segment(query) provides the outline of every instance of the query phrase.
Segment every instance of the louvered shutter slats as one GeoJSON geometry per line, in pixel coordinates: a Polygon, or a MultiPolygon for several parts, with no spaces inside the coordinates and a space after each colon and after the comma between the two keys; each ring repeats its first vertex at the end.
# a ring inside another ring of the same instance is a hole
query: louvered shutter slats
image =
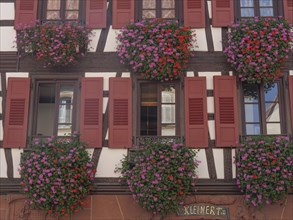
{"type": "Polygon", "coordinates": [[[205,5],[204,0],[184,0],[184,25],[188,27],[196,28],[200,28],[205,27],[205,5]]]}
{"type": "Polygon", "coordinates": [[[106,27],[106,23],[107,5],[107,0],[90,0],[86,1],[86,6],[87,10],[86,15],[86,24],[92,28],[104,28],[106,27]]]}
{"type": "Polygon", "coordinates": [[[221,147],[237,146],[239,143],[238,120],[237,96],[236,87],[236,76],[214,76],[214,94],[215,110],[216,142],[216,146],[221,147]]]}
{"type": "Polygon", "coordinates": [[[16,0],[15,3],[16,7],[15,8],[15,20],[14,24],[15,30],[21,24],[34,24],[37,18],[37,10],[38,0],[16,0]]]}
{"type": "Polygon", "coordinates": [[[131,78],[110,78],[109,99],[109,147],[116,148],[128,148],[132,147],[132,104],[132,93],[131,78]]]}
{"type": "Polygon", "coordinates": [[[114,0],[113,2],[112,21],[112,27],[115,29],[121,28],[123,27],[131,21],[135,20],[134,19],[134,0],[114,0]]]}
{"type": "Polygon", "coordinates": [[[185,133],[186,145],[190,147],[208,147],[208,127],[207,106],[206,83],[206,77],[185,77],[184,91],[185,93],[185,133]]]}
{"type": "Polygon", "coordinates": [[[8,85],[6,102],[7,104],[5,113],[4,136],[3,146],[6,148],[16,148],[20,147],[22,148],[26,146],[27,132],[28,118],[29,100],[30,82],[30,78],[8,78],[8,85]]]}
{"type": "Polygon", "coordinates": [[[293,24],[293,0],[284,0],[283,5],[284,3],[284,15],[287,20],[290,24],[293,24]]]}
{"type": "Polygon", "coordinates": [[[213,26],[218,27],[224,27],[228,26],[232,24],[234,20],[234,5],[233,0],[213,0],[212,3],[212,20],[213,26]]]}
{"type": "Polygon", "coordinates": [[[102,147],[102,115],[103,93],[103,78],[92,77],[94,78],[82,78],[81,100],[80,123],[80,139],[86,143],[88,147],[102,147]]]}

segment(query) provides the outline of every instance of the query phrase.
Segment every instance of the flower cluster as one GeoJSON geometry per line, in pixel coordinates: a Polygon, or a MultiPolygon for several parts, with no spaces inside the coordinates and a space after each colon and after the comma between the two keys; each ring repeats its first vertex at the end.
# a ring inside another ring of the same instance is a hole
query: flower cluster
{"type": "Polygon", "coordinates": [[[125,157],[122,161],[122,167],[118,168],[122,175],[126,180],[132,194],[137,203],[149,211],[153,212],[154,214],[159,213],[163,216],[176,211],[185,198],[194,182],[196,175],[196,170],[198,163],[195,158],[197,152],[186,147],[181,144],[161,143],[151,143],[143,147],[137,147],[135,151],[131,153],[129,157],[125,157]]]}
{"type": "Polygon", "coordinates": [[[191,47],[195,35],[192,35],[192,31],[186,27],[179,27],[177,22],[168,21],[160,19],[154,19],[152,20],[145,20],[127,25],[117,37],[119,43],[117,48],[118,54],[121,60],[120,62],[131,66],[133,71],[140,74],[147,79],[153,79],[161,81],[167,81],[176,79],[183,75],[183,71],[187,66],[188,60],[191,54],[191,47]]]}
{"type": "Polygon", "coordinates": [[[34,57],[38,60],[44,61],[44,66],[65,66],[71,64],[75,64],[78,58],[85,55],[84,54],[87,50],[87,46],[90,41],[89,37],[91,33],[90,29],[84,26],[79,25],[75,23],[67,23],[59,24],[47,22],[48,23],[43,23],[37,22],[37,24],[33,26],[28,25],[20,26],[18,28],[16,40],[17,47],[21,55],[22,55],[30,51],[34,57]]]}
{"type": "Polygon", "coordinates": [[[47,142],[36,139],[32,147],[32,151],[24,152],[22,155],[22,159],[20,165],[20,173],[22,180],[21,184],[24,192],[28,197],[35,208],[46,210],[49,214],[57,216],[67,216],[70,214],[77,212],[83,207],[87,205],[85,199],[92,187],[92,182],[94,178],[95,170],[87,152],[78,140],[78,137],[72,137],[74,138],[66,139],[48,138],[47,142]]]}
{"type": "Polygon", "coordinates": [[[293,186],[293,157],[292,159],[293,151],[293,144],[290,142],[288,137],[279,136],[277,137],[258,137],[248,138],[240,150],[239,154],[236,158],[237,174],[237,185],[245,195],[244,197],[246,204],[261,207],[265,204],[271,204],[283,200],[286,195],[293,186]]]}
{"type": "Polygon", "coordinates": [[[249,83],[262,83],[260,82],[271,83],[282,75],[281,70],[283,63],[288,60],[288,56],[293,37],[292,32],[290,32],[290,26],[286,20],[282,18],[260,18],[256,17],[253,19],[243,20],[238,24],[233,25],[230,32],[228,34],[228,46],[224,51],[227,57],[227,60],[236,71],[240,79],[249,83]]]}

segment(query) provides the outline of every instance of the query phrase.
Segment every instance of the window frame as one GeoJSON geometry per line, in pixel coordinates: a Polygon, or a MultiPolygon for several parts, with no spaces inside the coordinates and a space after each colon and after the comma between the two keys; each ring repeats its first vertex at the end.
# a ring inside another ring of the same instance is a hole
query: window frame
{"type": "MultiPolygon", "coordinates": [[[[66,19],[65,18],[65,13],[66,1],[62,0],[61,0],[60,15],[61,19],[51,20],[47,19],[47,4],[48,0],[39,0],[38,9],[38,18],[43,22],[61,22],[59,23],[70,22],[74,21],[76,20],[66,19]]],[[[86,11],[85,13],[86,5],[86,1],[82,0],[79,0],[79,10],[77,22],[81,24],[85,24],[86,18],[85,20],[86,11]]]]}
{"type": "Polygon", "coordinates": [[[247,134],[246,129],[245,108],[244,95],[243,84],[241,81],[240,86],[241,101],[240,99],[241,105],[241,119],[243,123],[241,125],[243,136],[247,136],[268,135],[285,135],[287,134],[287,130],[285,118],[285,111],[284,102],[285,104],[284,95],[284,90],[285,88],[283,80],[279,79],[278,80],[274,81],[278,83],[278,93],[280,121],[280,129],[281,133],[279,134],[267,134],[267,124],[265,116],[266,115],[265,108],[265,99],[264,82],[259,85],[257,83],[258,91],[259,102],[258,104],[259,116],[260,134],[247,134]]]}
{"type": "Polygon", "coordinates": [[[133,121],[134,125],[134,133],[135,137],[143,137],[141,138],[148,137],[168,138],[171,137],[180,137],[183,135],[182,131],[182,127],[184,127],[183,120],[179,120],[182,118],[182,113],[184,109],[183,106],[184,105],[182,97],[182,85],[180,80],[176,80],[169,82],[160,82],[145,80],[138,79],[136,82],[136,87],[137,91],[133,91],[133,97],[135,101],[133,103],[134,109],[133,107],[134,113],[137,113],[133,115],[134,119],[133,121]],[[149,84],[147,83],[156,84],[158,88],[159,87],[157,91],[158,103],[158,107],[157,111],[158,115],[157,122],[157,135],[141,135],[141,99],[141,84],[149,84]],[[162,136],[161,133],[161,125],[163,124],[161,121],[161,96],[162,86],[165,85],[174,85],[175,89],[175,136],[162,136]]]}
{"type": "MultiPolygon", "coordinates": [[[[30,133],[29,136],[34,137],[43,138],[47,138],[48,136],[43,135],[45,136],[39,135],[37,133],[37,121],[38,113],[39,91],[40,93],[39,85],[42,84],[54,84],[55,86],[55,96],[56,104],[60,99],[60,93],[58,95],[58,87],[60,92],[60,83],[61,84],[69,84],[74,86],[73,103],[72,102],[73,107],[72,112],[72,125],[71,132],[75,131],[79,129],[79,119],[78,114],[79,116],[80,96],[79,86],[80,84],[80,79],[73,79],[69,78],[71,79],[34,79],[33,82],[33,88],[34,86],[33,95],[33,100],[32,100],[30,113],[31,123],[29,129],[30,133]],[[59,84],[59,86],[56,85],[59,84]]],[[[59,123],[58,120],[59,108],[59,104],[55,105],[54,114],[54,122],[53,124],[54,126],[52,135],[57,136],[59,123]]],[[[67,137],[68,135],[64,136],[58,136],[59,137],[67,137]]]]}
{"type": "MultiPolygon", "coordinates": [[[[235,21],[238,22],[242,19],[246,19],[253,18],[260,15],[260,9],[259,0],[254,0],[254,16],[252,17],[241,17],[241,12],[240,1],[242,0],[236,0],[235,3],[234,9],[235,13],[235,21]]],[[[274,15],[273,17],[283,16],[284,15],[283,6],[283,1],[276,0],[272,0],[273,2],[273,11],[274,15]]]]}
{"type": "MultiPolygon", "coordinates": [[[[183,8],[183,0],[175,0],[175,18],[169,18],[171,19],[166,18],[163,20],[178,20],[180,24],[183,22],[183,15],[184,17],[183,8]]],[[[141,12],[143,11],[142,4],[142,0],[137,0],[133,2],[135,2],[135,7],[134,5],[135,11],[135,20],[137,20],[139,21],[143,19],[142,16],[143,13],[141,12]]],[[[156,12],[156,18],[162,18],[157,16],[159,15],[160,17],[162,13],[162,7],[161,0],[156,0],[156,5],[160,6],[155,8],[156,12]]]]}

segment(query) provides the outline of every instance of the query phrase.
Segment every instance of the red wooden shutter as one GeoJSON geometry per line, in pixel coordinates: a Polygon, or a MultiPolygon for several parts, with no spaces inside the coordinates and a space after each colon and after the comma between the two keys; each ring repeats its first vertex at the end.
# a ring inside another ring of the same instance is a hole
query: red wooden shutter
{"type": "Polygon", "coordinates": [[[134,0],[113,0],[112,20],[112,25],[114,29],[121,28],[127,24],[131,21],[134,20],[134,0]]]}
{"type": "Polygon", "coordinates": [[[131,78],[110,78],[109,95],[109,147],[119,147],[128,148],[132,147],[132,89],[131,78]]]}
{"type": "Polygon", "coordinates": [[[27,134],[28,116],[29,103],[30,83],[30,78],[8,78],[8,85],[6,101],[5,121],[4,130],[4,139],[3,146],[6,148],[17,148],[19,147],[24,148],[26,145],[27,134]]]}
{"type": "Polygon", "coordinates": [[[289,76],[289,87],[290,101],[291,105],[290,103],[291,113],[291,118],[292,130],[293,128],[293,76],[289,76]]]}
{"type": "Polygon", "coordinates": [[[37,6],[38,0],[16,0],[15,3],[16,4],[15,11],[15,20],[14,25],[16,29],[18,25],[23,24],[34,24],[37,18],[37,6]]]}
{"type": "Polygon", "coordinates": [[[199,28],[205,27],[205,1],[203,0],[184,0],[184,25],[188,27],[199,28]]]}
{"type": "Polygon", "coordinates": [[[214,90],[215,112],[216,139],[216,146],[220,147],[231,146],[235,146],[239,144],[238,119],[237,93],[236,88],[236,76],[214,76],[214,90]]]}
{"type": "Polygon", "coordinates": [[[80,121],[80,128],[81,140],[88,144],[87,147],[102,147],[102,117],[103,95],[103,78],[83,78],[82,81],[81,102],[80,121]]]}
{"type": "Polygon", "coordinates": [[[212,20],[213,26],[218,27],[224,27],[228,26],[232,24],[234,20],[234,7],[233,0],[213,0],[212,3],[212,20]]]}
{"type": "Polygon", "coordinates": [[[90,26],[92,28],[105,28],[106,26],[106,22],[107,4],[107,0],[90,0],[86,1],[86,24],[90,26]]]}
{"type": "Polygon", "coordinates": [[[293,0],[284,0],[284,15],[286,19],[287,19],[290,24],[293,24],[293,0]]]}
{"type": "Polygon", "coordinates": [[[206,81],[206,77],[185,77],[185,86],[184,84],[185,92],[185,124],[186,142],[186,146],[195,147],[208,147],[208,128],[207,105],[207,100],[206,81]]]}

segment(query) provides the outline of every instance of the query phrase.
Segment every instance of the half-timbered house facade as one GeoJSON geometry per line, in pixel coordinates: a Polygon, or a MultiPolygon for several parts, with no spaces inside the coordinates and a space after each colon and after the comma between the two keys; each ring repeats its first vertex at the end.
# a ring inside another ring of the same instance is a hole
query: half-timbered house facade
{"type": "MultiPolygon", "coordinates": [[[[0,141],[1,219],[15,219],[26,212],[20,192],[20,178],[18,170],[22,152],[30,148],[31,141],[33,137],[63,136],[74,131],[79,131],[82,140],[88,143],[88,150],[97,169],[94,189],[91,196],[91,206],[83,211],[77,219],[142,219],[152,217],[135,204],[127,187],[119,182],[119,175],[113,171],[124,155],[129,153],[133,145],[139,144],[146,136],[154,139],[167,138],[183,141],[186,145],[199,150],[197,159],[201,162],[198,169],[198,179],[197,184],[189,199],[191,203],[200,203],[230,207],[230,219],[250,219],[253,215],[259,218],[265,215],[265,219],[289,219],[292,214],[292,195],[284,208],[274,206],[263,213],[252,212],[241,203],[241,194],[235,184],[236,168],[234,161],[237,148],[245,135],[293,135],[293,57],[290,51],[288,62],[282,70],[283,77],[275,82],[276,86],[267,95],[262,86],[249,88],[238,79],[235,72],[227,62],[223,52],[227,42],[227,34],[229,25],[243,18],[258,16],[283,16],[293,25],[293,0],[63,0],[0,0],[0,141]],[[170,82],[156,82],[144,80],[130,71],[129,67],[120,63],[116,50],[117,42],[116,37],[120,29],[130,21],[143,19],[141,18],[161,18],[178,20],[180,24],[190,27],[196,32],[197,44],[193,46],[194,56],[190,59],[184,78],[170,82]],[[16,30],[17,25],[25,23],[33,23],[37,20],[62,22],[74,20],[91,27],[94,34],[89,45],[89,51],[77,65],[57,68],[44,68],[42,63],[29,56],[19,58],[15,44],[16,30]],[[254,90],[260,98],[253,103],[245,99],[247,90],[254,90]],[[268,111],[265,106],[273,106],[268,111]],[[258,116],[253,115],[256,111],[258,116]]],[[[212,216],[189,216],[188,219],[208,219],[212,216]]],[[[26,217],[35,215],[35,219],[42,219],[41,214],[31,212],[26,217]]],[[[174,214],[173,218],[181,218],[174,214]]]]}

